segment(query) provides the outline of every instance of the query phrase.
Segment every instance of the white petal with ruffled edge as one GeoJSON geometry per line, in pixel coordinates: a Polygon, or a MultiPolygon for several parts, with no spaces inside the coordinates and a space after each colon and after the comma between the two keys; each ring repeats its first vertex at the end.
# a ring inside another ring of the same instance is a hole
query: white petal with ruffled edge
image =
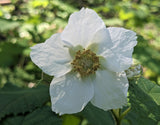
{"type": "Polygon", "coordinates": [[[110,69],[110,70],[115,72],[119,72],[123,71],[127,69],[131,66],[132,62],[132,59],[133,47],[136,46],[137,42],[136,40],[137,38],[136,33],[130,30],[125,29],[123,28],[119,28],[111,27],[106,29],[110,30],[109,31],[113,45],[113,47],[109,50],[105,51],[100,55],[104,57],[105,57],[106,61],[106,68],[110,69]]]}
{"type": "Polygon", "coordinates": [[[98,16],[96,12],[90,9],[86,8],[87,9],[83,8],[78,12],[76,12],[71,15],[69,19],[68,25],[67,25],[62,33],[62,39],[64,42],[64,43],[74,46],[80,45],[84,47],[85,48],[89,45],[91,40],[97,31],[103,28],[105,28],[105,25],[101,18],[98,16]]]}
{"type": "Polygon", "coordinates": [[[32,51],[31,51],[30,55],[33,62],[46,73],[49,75],[57,77],[61,76],[65,74],[70,71],[71,71],[71,66],[70,64],[71,58],[67,49],[68,48],[63,47],[63,46],[62,42],[60,38],[60,34],[55,34],[45,41],[45,43],[38,44],[32,47],[31,48],[32,51]]]}
{"type": "Polygon", "coordinates": [[[90,101],[94,94],[94,89],[90,79],[86,79],[83,81],[79,78],[74,75],[73,75],[70,73],[69,73],[64,76],[58,78],[54,78],[51,83],[50,86],[50,93],[52,105],[52,110],[55,112],[61,114],[59,115],[66,114],[70,114],[79,112],[83,110],[83,109],[89,101],[90,101]]]}
{"type": "Polygon", "coordinates": [[[125,73],[124,72],[120,73],[111,72],[106,70],[96,71],[96,77],[94,81],[94,96],[91,101],[92,104],[104,110],[106,110],[120,108],[127,103],[127,96],[128,86],[128,81],[125,73]]]}

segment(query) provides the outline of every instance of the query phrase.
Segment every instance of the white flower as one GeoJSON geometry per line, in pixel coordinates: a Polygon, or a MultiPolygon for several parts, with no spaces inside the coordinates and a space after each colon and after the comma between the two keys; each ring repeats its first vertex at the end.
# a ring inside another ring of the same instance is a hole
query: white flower
{"type": "Polygon", "coordinates": [[[89,9],[82,8],[79,12],[75,12],[70,16],[68,24],[65,28],[63,32],[55,34],[45,41],[45,43],[38,44],[31,48],[31,58],[34,63],[46,73],[54,77],[50,85],[50,93],[52,105],[52,110],[60,114],[68,114],[80,112],[86,105],[90,100],[93,105],[105,110],[120,108],[127,103],[128,80],[124,71],[130,67],[132,63],[132,56],[133,48],[137,43],[136,38],[136,33],[132,31],[122,28],[116,28],[114,27],[106,28],[104,23],[100,17],[93,10],[89,9]]]}

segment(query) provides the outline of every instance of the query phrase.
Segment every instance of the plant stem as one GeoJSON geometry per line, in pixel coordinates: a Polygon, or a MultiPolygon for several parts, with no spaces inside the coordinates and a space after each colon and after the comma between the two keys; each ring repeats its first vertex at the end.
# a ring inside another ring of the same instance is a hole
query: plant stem
{"type": "Polygon", "coordinates": [[[131,107],[127,108],[120,116],[120,120],[122,120],[131,109],[131,107]]]}
{"type": "Polygon", "coordinates": [[[121,115],[120,110],[121,109],[113,109],[112,112],[116,121],[116,125],[120,125],[121,124],[120,113],[121,115]]]}
{"type": "Polygon", "coordinates": [[[116,125],[121,125],[121,121],[126,115],[130,110],[132,108],[130,107],[128,108],[122,113],[121,114],[121,109],[113,109],[112,112],[116,121],[116,125]]]}
{"type": "Polygon", "coordinates": [[[83,119],[85,118],[81,117],[80,116],[80,121],[78,125],[82,125],[83,119]]]}

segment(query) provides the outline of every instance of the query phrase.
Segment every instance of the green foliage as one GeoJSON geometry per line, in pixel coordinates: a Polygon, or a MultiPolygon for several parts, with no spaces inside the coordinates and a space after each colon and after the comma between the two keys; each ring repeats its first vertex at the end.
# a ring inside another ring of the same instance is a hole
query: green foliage
{"type": "Polygon", "coordinates": [[[36,110],[25,117],[24,122],[23,124],[26,125],[42,125],[46,124],[47,125],[51,125],[55,124],[57,125],[61,125],[61,119],[56,116],[55,113],[52,112],[50,107],[44,107],[40,109],[38,109],[36,110]]]}
{"type": "Polygon", "coordinates": [[[1,119],[7,115],[13,114],[16,115],[20,113],[24,113],[23,114],[30,111],[30,112],[34,110],[35,108],[40,107],[46,103],[48,101],[49,101],[48,87],[47,87],[43,85],[39,85],[38,87],[30,89],[26,88],[19,88],[9,83],[8,83],[1,89],[0,90],[0,119],[1,119]]]}
{"type": "Polygon", "coordinates": [[[61,125],[62,123],[61,119],[52,112],[48,106],[44,106],[44,107],[37,109],[30,113],[24,116],[20,116],[8,117],[4,122],[3,120],[2,125],[61,125]]]}
{"type": "Polygon", "coordinates": [[[3,19],[5,18],[0,18],[0,25],[1,23],[0,31],[3,31],[12,30],[16,28],[20,25],[20,22],[11,20],[3,19]]]}
{"type": "Polygon", "coordinates": [[[98,108],[94,106],[90,103],[89,103],[82,112],[75,114],[75,116],[73,115],[65,115],[61,118],[63,118],[63,125],[103,125],[107,124],[111,125],[115,125],[116,121],[114,119],[113,115],[111,111],[105,111],[98,108]]]}
{"type": "Polygon", "coordinates": [[[10,66],[14,65],[18,63],[18,57],[22,52],[24,48],[25,47],[22,47],[16,44],[17,45],[10,43],[0,43],[0,59],[1,57],[0,65],[4,67],[10,66]]]}
{"type": "Polygon", "coordinates": [[[0,123],[3,125],[20,125],[22,122],[24,117],[22,116],[16,116],[14,117],[9,117],[3,122],[0,123]]]}
{"type": "Polygon", "coordinates": [[[35,77],[34,78],[34,74],[30,74],[25,70],[21,69],[23,68],[18,67],[14,67],[14,69],[6,68],[0,68],[0,77],[1,75],[0,84],[0,88],[3,87],[6,82],[9,81],[14,84],[20,87],[24,87],[28,86],[29,82],[30,84],[32,80],[33,81],[35,77]]]}
{"type": "Polygon", "coordinates": [[[160,52],[154,49],[154,47],[149,45],[147,42],[147,40],[146,40],[141,36],[139,36],[138,39],[138,44],[135,48],[135,53],[137,53],[133,56],[137,59],[139,59],[140,62],[145,66],[146,66],[151,69],[158,74],[160,74],[160,68],[156,68],[159,67],[160,58],[159,54],[160,56],[160,52]]]}
{"type": "Polygon", "coordinates": [[[81,113],[84,118],[86,118],[91,125],[105,125],[103,124],[115,125],[115,122],[111,112],[109,111],[107,111],[107,112],[100,109],[96,107],[91,104],[88,104],[85,108],[81,113]]]}
{"type": "Polygon", "coordinates": [[[160,120],[160,105],[158,105],[157,100],[159,103],[159,96],[158,92],[160,91],[160,86],[157,85],[142,77],[137,81],[136,80],[132,81],[131,81],[129,89],[129,101],[131,104],[131,110],[126,116],[126,118],[129,122],[132,125],[132,124],[141,125],[145,124],[146,125],[157,125],[160,120]]]}
{"type": "MultiPolygon", "coordinates": [[[[151,81],[144,78],[140,78],[142,79],[139,79],[138,83],[140,84],[138,84],[141,89],[147,94],[151,97],[152,97],[154,101],[155,101],[157,105],[160,105],[160,86],[151,82],[151,81]]],[[[159,114],[160,116],[160,111],[159,114]]]]}

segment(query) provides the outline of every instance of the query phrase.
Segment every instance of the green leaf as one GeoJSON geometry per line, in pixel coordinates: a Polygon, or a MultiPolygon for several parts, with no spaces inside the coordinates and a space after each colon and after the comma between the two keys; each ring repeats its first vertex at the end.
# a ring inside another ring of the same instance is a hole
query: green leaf
{"type": "Polygon", "coordinates": [[[25,116],[19,116],[9,117],[5,119],[2,123],[2,125],[60,125],[62,124],[62,120],[57,116],[56,115],[56,114],[52,112],[50,107],[44,106],[44,107],[37,109],[31,113],[30,113],[25,116]]]}
{"type": "Polygon", "coordinates": [[[49,96],[48,87],[44,85],[40,85],[36,88],[28,89],[30,88],[19,88],[9,83],[8,83],[1,89],[0,90],[0,119],[7,115],[11,114],[15,114],[15,115],[19,113],[23,113],[34,110],[35,108],[40,107],[49,100],[49,96]]]}
{"type": "Polygon", "coordinates": [[[53,124],[57,125],[61,125],[62,123],[60,122],[62,122],[60,118],[57,117],[55,113],[51,111],[51,108],[46,106],[46,107],[41,108],[43,109],[38,109],[26,116],[23,121],[23,125],[55,125],[53,124]]]}
{"type": "Polygon", "coordinates": [[[20,26],[20,22],[11,20],[3,19],[5,18],[0,18],[0,31],[4,31],[11,30],[19,26],[20,26]]]}
{"type": "Polygon", "coordinates": [[[160,86],[157,84],[152,83],[150,80],[143,78],[141,78],[141,80],[140,78],[138,82],[140,83],[139,86],[142,90],[143,89],[144,92],[149,94],[158,105],[160,105],[160,86]]]}
{"type": "Polygon", "coordinates": [[[3,42],[1,43],[0,41],[0,57],[1,61],[0,62],[0,66],[5,67],[12,66],[13,64],[13,66],[17,64],[19,60],[19,55],[23,53],[22,52],[24,48],[25,47],[20,46],[20,45],[7,42],[3,42]]]}
{"type": "Polygon", "coordinates": [[[157,125],[160,120],[160,106],[153,100],[155,100],[158,98],[154,95],[155,91],[157,94],[159,90],[158,91],[159,86],[155,84],[154,84],[148,80],[144,79],[146,78],[141,77],[136,83],[136,80],[130,82],[129,93],[129,98],[131,105],[131,111],[127,114],[126,118],[131,124],[132,125],[157,125]]]}
{"type": "Polygon", "coordinates": [[[2,123],[0,122],[2,125],[23,125],[21,124],[24,118],[24,116],[16,116],[14,117],[10,117],[4,120],[2,123]]]}
{"type": "Polygon", "coordinates": [[[85,118],[86,118],[91,125],[115,125],[115,121],[114,120],[111,112],[109,111],[105,111],[96,107],[89,103],[85,108],[80,114],[85,118]]]}

